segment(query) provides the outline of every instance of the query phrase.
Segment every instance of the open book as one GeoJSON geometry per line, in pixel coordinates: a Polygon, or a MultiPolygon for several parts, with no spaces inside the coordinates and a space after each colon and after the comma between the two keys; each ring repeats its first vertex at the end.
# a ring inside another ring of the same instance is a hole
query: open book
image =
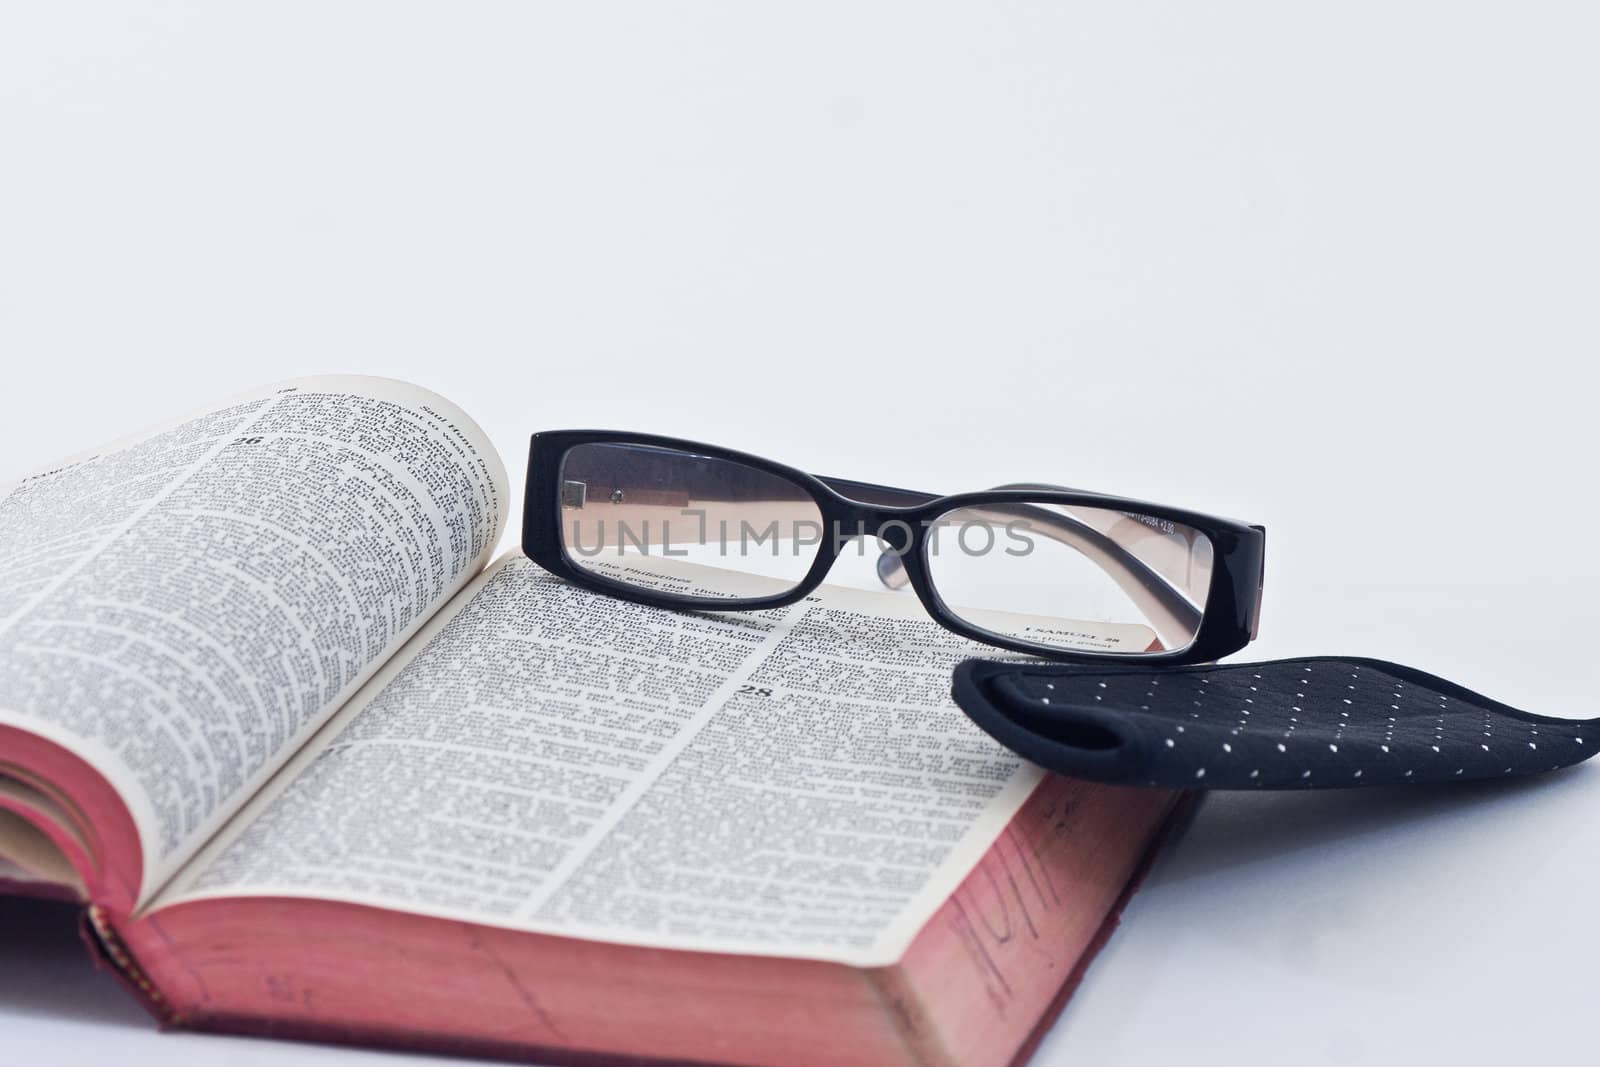
{"type": "Polygon", "coordinates": [[[577,591],[515,554],[490,562],[509,511],[505,466],[479,428],[445,399],[400,382],[334,376],[281,383],[24,477],[0,498],[0,890],[81,898],[96,946],[163,1022],[188,1027],[464,1051],[545,1061],[640,1058],[722,1064],[1001,1064],[1023,1060],[1105,934],[1177,797],[1043,777],[973,728],[948,698],[951,666],[984,650],[940,629],[908,594],[828,587],[799,605],[763,613],[676,614],[577,591]]]}

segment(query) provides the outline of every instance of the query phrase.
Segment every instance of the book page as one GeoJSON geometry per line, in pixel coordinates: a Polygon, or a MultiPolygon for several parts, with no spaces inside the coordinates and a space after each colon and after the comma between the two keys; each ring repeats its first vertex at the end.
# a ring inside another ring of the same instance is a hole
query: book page
{"type": "Polygon", "coordinates": [[[481,431],[454,406],[427,391],[385,379],[327,377],[268,386],[148,433],[54,465],[0,491],[0,720],[67,746],[95,766],[122,795],[138,826],[145,857],[142,899],[169,877],[424,621],[482,568],[504,525],[507,488],[503,466],[481,431]]]}
{"type": "Polygon", "coordinates": [[[85,891],[81,875],[68,859],[40,829],[12,811],[0,809],[0,887],[5,883],[54,885],[69,889],[81,897],[85,891]]]}
{"type": "Polygon", "coordinates": [[[281,895],[336,899],[520,929],[650,946],[820,958],[865,965],[891,963],[987,849],[1040,778],[1040,772],[997,745],[968,721],[949,697],[951,668],[963,657],[993,653],[937,626],[912,594],[824,588],[800,604],[756,613],[686,613],[641,606],[576,589],[518,556],[495,564],[365,689],[152,905],[153,909],[200,896],[281,895]]]}

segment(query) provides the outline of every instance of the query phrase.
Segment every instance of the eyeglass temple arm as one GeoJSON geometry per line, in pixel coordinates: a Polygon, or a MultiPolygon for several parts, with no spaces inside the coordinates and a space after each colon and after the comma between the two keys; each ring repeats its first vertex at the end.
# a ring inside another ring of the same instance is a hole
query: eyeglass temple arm
{"type": "MultiPolygon", "coordinates": [[[[1198,630],[1202,612],[1190,600],[1114,538],[1075,519],[1044,508],[1023,504],[1004,504],[975,509],[1029,520],[1039,533],[1080,552],[1107,573],[1153,623],[1164,644],[1177,647],[1187,644],[1198,630]]],[[[936,499],[938,495],[823,477],[819,480],[845,496],[868,503],[892,506],[910,506],[936,499]]],[[[901,555],[889,549],[880,555],[876,569],[881,581],[891,589],[903,588],[909,581],[901,555]]],[[[1039,483],[1014,483],[993,487],[997,490],[1073,491],[1065,487],[1039,483]]]]}

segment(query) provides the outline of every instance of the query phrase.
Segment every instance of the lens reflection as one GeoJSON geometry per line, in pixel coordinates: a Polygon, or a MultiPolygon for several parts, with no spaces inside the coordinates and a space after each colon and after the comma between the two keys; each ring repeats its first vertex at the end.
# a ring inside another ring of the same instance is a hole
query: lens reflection
{"type": "Polygon", "coordinates": [[[605,443],[573,446],[564,456],[561,474],[561,528],[566,555],[575,566],[606,578],[680,598],[753,599],[789,593],[803,580],[817,557],[824,534],[821,511],[806,488],[763,470],[720,458],[653,446],[605,443]]]}
{"type": "Polygon", "coordinates": [[[1213,547],[1207,535],[1187,525],[1130,512],[1039,501],[960,508],[941,515],[929,532],[929,571],[938,596],[953,614],[988,633],[1054,650],[1130,654],[1181,650],[1193,643],[1203,614],[1213,566],[1213,547]]]}

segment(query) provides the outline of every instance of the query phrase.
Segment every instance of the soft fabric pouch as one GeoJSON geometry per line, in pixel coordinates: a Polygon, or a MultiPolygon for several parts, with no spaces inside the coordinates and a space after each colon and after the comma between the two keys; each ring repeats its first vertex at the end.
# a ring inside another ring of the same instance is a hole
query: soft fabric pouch
{"type": "Polygon", "coordinates": [[[1600,735],[1600,720],[1552,719],[1518,710],[1433,675],[1393,663],[1366,658],[1312,657],[1253,663],[1167,668],[970,660],[956,668],[953,686],[955,700],[975,723],[1010,750],[1048,769],[1079,778],[1149,786],[1220,789],[1283,789],[1409,784],[1526,775],[1558,769],[1589,758],[1600,735]]]}

